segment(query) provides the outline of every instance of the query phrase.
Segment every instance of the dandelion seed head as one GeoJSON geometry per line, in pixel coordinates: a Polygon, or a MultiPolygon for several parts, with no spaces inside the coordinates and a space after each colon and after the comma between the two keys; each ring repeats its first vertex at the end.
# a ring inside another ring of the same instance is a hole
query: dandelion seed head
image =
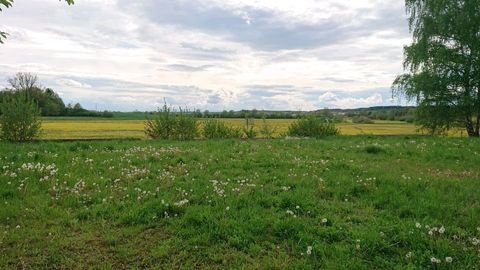
{"type": "Polygon", "coordinates": [[[411,251],[409,252],[404,256],[408,259],[411,258],[413,254],[411,251]]]}

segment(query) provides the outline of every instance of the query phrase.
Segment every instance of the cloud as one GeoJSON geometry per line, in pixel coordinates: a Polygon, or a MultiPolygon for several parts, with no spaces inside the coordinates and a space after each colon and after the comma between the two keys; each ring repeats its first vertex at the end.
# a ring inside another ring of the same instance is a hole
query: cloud
{"type": "Polygon", "coordinates": [[[214,111],[249,108],[285,110],[330,107],[351,107],[389,104],[389,88],[396,75],[402,72],[402,46],[411,41],[402,0],[301,0],[150,0],[138,1],[116,0],[81,0],[72,7],[57,1],[30,0],[16,2],[14,7],[2,11],[2,27],[11,34],[0,50],[0,86],[5,85],[4,80],[18,72],[30,72],[38,74],[43,85],[54,88],[66,101],[81,102],[87,109],[99,105],[108,110],[153,110],[166,99],[173,104],[214,111]]]}
{"type": "Polygon", "coordinates": [[[385,94],[386,96],[388,89],[383,90],[383,95],[377,90],[357,92],[352,95],[352,93],[338,92],[327,92],[322,94],[318,96],[318,100],[324,107],[333,108],[351,108],[368,107],[382,105],[392,105],[390,99],[385,99],[384,96],[385,94]]]}
{"type": "Polygon", "coordinates": [[[64,86],[78,88],[91,88],[92,86],[88,84],[79,82],[79,81],[74,80],[70,79],[59,79],[55,82],[57,82],[57,84],[64,86]]]}
{"type": "Polygon", "coordinates": [[[328,81],[338,83],[351,83],[356,82],[355,80],[351,79],[347,79],[332,77],[322,77],[324,78],[320,78],[317,80],[324,81],[328,81]]]}
{"type": "Polygon", "coordinates": [[[197,72],[204,71],[211,67],[214,67],[214,65],[210,65],[194,66],[179,64],[171,64],[164,67],[168,70],[176,71],[193,72],[197,72]]]}

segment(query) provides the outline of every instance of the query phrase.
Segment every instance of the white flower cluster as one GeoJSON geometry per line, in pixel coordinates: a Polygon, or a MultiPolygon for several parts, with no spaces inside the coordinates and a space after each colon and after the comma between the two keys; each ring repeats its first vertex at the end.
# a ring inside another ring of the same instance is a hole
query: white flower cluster
{"type": "Polygon", "coordinates": [[[22,164],[21,169],[24,171],[28,171],[41,173],[43,175],[40,179],[41,183],[43,181],[47,181],[50,177],[54,177],[58,172],[58,170],[55,164],[46,165],[46,164],[39,163],[33,164],[35,163],[26,163],[22,164]]]}
{"type": "Polygon", "coordinates": [[[439,235],[441,235],[445,233],[445,229],[444,226],[439,227],[441,228],[434,227],[429,230],[428,233],[430,236],[439,235]]]}
{"type": "Polygon", "coordinates": [[[480,245],[480,240],[475,237],[474,236],[471,240],[472,245],[476,246],[480,245]]]}
{"type": "Polygon", "coordinates": [[[181,207],[187,204],[189,201],[188,199],[184,199],[175,203],[174,204],[175,206],[180,207],[181,207]]]}
{"type": "Polygon", "coordinates": [[[211,180],[211,181],[213,188],[214,192],[219,196],[222,197],[226,197],[225,191],[226,190],[222,187],[227,185],[229,184],[225,182],[221,182],[217,180],[211,180]]]}
{"type": "Polygon", "coordinates": [[[289,215],[293,216],[295,218],[298,216],[291,210],[286,210],[286,213],[289,215]]]}

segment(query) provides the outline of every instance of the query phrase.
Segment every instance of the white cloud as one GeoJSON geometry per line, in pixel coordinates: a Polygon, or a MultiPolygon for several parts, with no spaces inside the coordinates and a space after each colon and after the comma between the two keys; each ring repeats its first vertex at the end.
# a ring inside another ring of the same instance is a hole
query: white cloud
{"type": "Polygon", "coordinates": [[[359,98],[353,97],[340,97],[330,92],[328,92],[318,97],[319,101],[328,105],[328,107],[335,108],[349,108],[368,107],[378,105],[383,103],[384,99],[380,93],[376,93],[364,98],[358,97],[359,98]]]}
{"type": "Polygon", "coordinates": [[[84,101],[84,106],[92,108],[94,103],[105,102],[105,109],[152,109],[156,101],[151,99],[155,91],[177,103],[212,110],[249,108],[254,107],[268,109],[314,109],[324,103],[341,107],[388,105],[389,101],[381,95],[358,96],[356,92],[389,87],[396,75],[402,71],[402,48],[409,38],[403,3],[397,0],[298,0],[145,0],[141,1],[113,0],[78,0],[74,6],[68,6],[63,2],[36,0],[14,2],[14,7],[3,11],[1,28],[12,34],[0,50],[0,80],[21,71],[33,72],[39,75],[42,83],[64,94],[63,99],[84,101]],[[257,97],[246,93],[245,85],[289,85],[292,89],[269,96],[257,97]],[[130,91],[118,99],[111,99],[119,89],[130,91]],[[176,86],[176,90],[158,88],[165,85],[176,86]],[[126,102],[129,98],[135,98],[135,104],[126,102]],[[310,92],[316,88],[316,96],[310,92]]]}
{"type": "Polygon", "coordinates": [[[57,82],[57,84],[64,86],[76,88],[92,88],[92,86],[88,84],[82,83],[78,81],[70,79],[59,79],[55,82],[57,82]]]}

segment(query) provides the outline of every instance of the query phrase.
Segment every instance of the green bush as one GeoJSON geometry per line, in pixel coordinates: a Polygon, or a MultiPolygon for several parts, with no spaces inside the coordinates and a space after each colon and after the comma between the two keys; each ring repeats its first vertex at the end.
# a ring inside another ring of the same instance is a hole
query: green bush
{"type": "Polygon", "coordinates": [[[243,132],[246,138],[251,139],[255,138],[257,135],[257,133],[255,129],[254,128],[254,119],[249,118],[245,118],[245,127],[243,128],[243,132]]]}
{"type": "Polygon", "coordinates": [[[11,94],[6,96],[1,100],[0,107],[0,136],[1,140],[16,142],[23,142],[30,141],[36,138],[40,133],[41,123],[39,106],[24,92],[16,91],[11,94]]]}
{"type": "Polygon", "coordinates": [[[273,138],[277,128],[269,124],[265,116],[263,116],[262,119],[262,123],[259,130],[262,137],[268,139],[269,139],[273,138]]]}
{"type": "Polygon", "coordinates": [[[370,118],[366,116],[355,116],[357,117],[353,117],[352,120],[353,123],[362,124],[374,124],[374,121],[370,118]]]}
{"type": "Polygon", "coordinates": [[[242,136],[241,132],[238,128],[229,127],[222,121],[211,119],[213,120],[209,120],[205,121],[203,129],[203,134],[204,138],[209,139],[218,139],[237,138],[241,138],[242,136]]]}
{"type": "Polygon", "coordinates": [[[301,137],[312,137],[317,138],[336,135],[340,134],[340,131],[338,130],[333,122],[327,119],[314,117],[310,116],[305,118],[300,119],[292,123],[289,127],[287,133],[288,136],[301,137]]]}
{"type": "Polygon", "coordinates": [[[180,108],[178,112],[174,111],[170,107],[165,104],[156,114],[155,112],[153,119],[147,119],[145,126],[145,133],[149,138],[156,139],[188,140],[194,139],[198,133],[197,119],[186,110],[180,108]]]}

